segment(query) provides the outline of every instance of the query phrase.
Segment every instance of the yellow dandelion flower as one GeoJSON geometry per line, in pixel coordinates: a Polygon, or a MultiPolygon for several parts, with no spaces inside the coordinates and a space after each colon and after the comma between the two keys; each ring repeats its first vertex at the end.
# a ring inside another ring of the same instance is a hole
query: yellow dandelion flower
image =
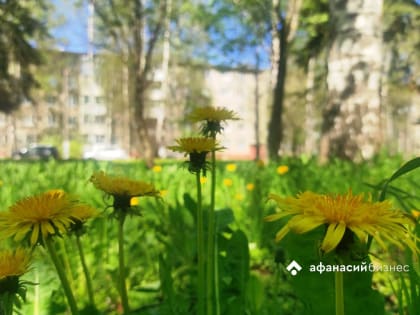
{"type": "Polygon", "coordinates": [[[255,185],[253,183],[249,183],[246,185],[246,189],[249,191],[251,191],[255,189],[255,185]]]}
{"type": "Polygon", "coordinates": [[[288,172],[289,171],[289,167],[286,165],[281,165],[277,167],[277,173],[280,175],[282,175],[288,172]]]}
{"type": "Polygon", "coordinates": [[[164,197],[168,194],[168,190],[161,190],[160,192],[160,196],[163,197],[164,197]]]}
{"type": "Polygon", "coordinates": [[[94,217],[98,215],[98,210],[90,206],[81,203],[75,206],[74,205],[74,210],[76,210],[78,214],[78,219],[82,221],[83,222],[94,217]]]}
{"type": "Polygon", "coordinates": [[[202,176],[200,178],[200,183],[203,184],[207,182],[207,178],[202,176]]]}
{"type": "Polygon", "coordinates": [[[234,112],[225,108],[219,107],[205,106],[207,107],[202,107],[194,109],[188,117],[190,121],[194,122],[207,121],[219,122],[229,120],[237,120],[239,119],[234,112]]]}
{"type": "Polygon", "coordinates": [[[160,173],[162,170],[162,166],[160,165],[154,165],[152,169],[152,171],[156,173],[160,173]]]}
{"type": "Polygon", "coordinates": [[[217,145],[215,139],[203,137],[191,137],[187,138],[181,138],[176,140],[178,146],[173,146],[167,147],[171,150],[177,152],[185,153],[185,155],[195,153],[206,153],[220,149],[217,145]]]}
{"type": "Polygon", "coordinates": [[[236,193],[234,197],[236,199],[234,200],[242,201],[244,198],[243,194],[237,193],[236,193]]]}
{"type": "Polygon", "coordinates": [[[30,237],[30,244],[33,246],[39,243],[43,244],[46,238],[55,235],[60,235],[65,233],[73,223],[79,222],[85,220],[89,207],[81,205],[74,197],[72,197],[61,190],[52,190],[39,195],[28,197],[19,201],[10,207],[8,212],[2,213],[0,221],[0,232],[3,237],[14,237],[15,241],[20,241],[26,237],[30,237]]]}
{"type": "Polygon", "coordinates": [[[191,137],[189,138],[180,138],[175,141],[179,144],[176,146],[171,146],[169,147],[172,151],[183,152],[186,156],[189,155],[188,170],[193,173],[198,173],[202,171],[204,176],[206,175],[207,164],[206,163],[206,157],[207,153],[212,151],[221,150],[214,138],[202,137],[191,137]]]}
{"type": "Polygon", "coordinates": [[[97,189],[101,190],[107,194],[111,195],[115,197],[128,198],[144,196],[153,196],[158,197],[160,193],[155,188],[153,184],[148,183],[140,181],[133,180],[125,177],[114,176],[110,176],[101,171],[95,173],[91,176],[90,180],[97,189]]]}
{"type": "Polygon", "coordinates": [[[31,256],[30,251],[22,248],[18,248],[14,251],[10,250],[4,250],[0,252],[0,284],[3,279],[10,277],[19,277],[27,272],[30,266],[31,256]]]}
{"type": "Polygon", "coordinates": [[[217,108],[208,106],[195,109],[189,116],[190,121],[195,122],[203,122],[201,129],[201,134],[210,137],[215,138],[217,133],[221,133],[223,129],[222,122],[228,120],[237,120],[239,119],[234,112],[225,108],[217,108]]]}
{"type": "Polygon", "coordinates": [[[224,186],[229,187],[231,187],[233,184],[233,180],[229,178],[225,178],[223,181],[224,186]]]}
{"type": "Polygon", "coordinates": [[[74,219],[72,225],[71,223],[70,230],[71,232],[75,232],[76,234],[81,235],[85,232],[84,227],[85,222],[89,219],[96,217],[99,213],[98,213],[97,209],[94,208],[90,206],[81,203],[74,206],[74,210],[78,212],[78,217],[74,219]]]}
{"type": "Polygon", "coordinates": [[[413,225],[413,221],[402,212],[394,209],[390,201],[373,202],[370,196],[365,202],[363,194],[353,195],[351,191],[344,195],[322,195],[307,191],[295,197],[289,197],[283,198],[274,194],[269,195],[269,199],[274,200],[277,204],[281,212],[266,217],[265,221],[273,221],[288,216],[292,216],[285,226],[276,234],[276,240],[280,241],[290,231],[300,234],[305,233],[322,225],[328,226],[320,248],[327,253],[333,251],[341,242],[346,230],[353,232],[361,242],[366,242],[369,235],[374,238],[384,249],[387,241],[401,248],[406,244],[415,254],[418,250],[415,243],[405,225],[413,225]]]}
{"type": "Polygon", "coordinates": [[[230,163],[226,165],[226,170],[229,172],[235,172],[237,168],[236,164],[232,163],[230,163]]]}
{"type": "Polygon", "coordinates": [[[420,211],[416,210],[411,210],[411,212],[413,216],[415,219],[419,219],[420,217],[420,211]]]}

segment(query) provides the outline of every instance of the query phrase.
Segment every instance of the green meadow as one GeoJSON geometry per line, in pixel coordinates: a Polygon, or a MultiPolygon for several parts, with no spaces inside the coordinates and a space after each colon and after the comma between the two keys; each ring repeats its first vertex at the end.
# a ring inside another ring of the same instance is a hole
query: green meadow
{"type": "MultiPolygon", "coordinates": [[[[53,189],[62,189],[99,210],[100,215],[86,223],[80,238],[86,265],[91,276],[95,306],[89,302],[86,283],[75,235],[65,235],[55,240],[55,245],[74,293],[81,314],[122,314],[118,283],[117,223],[110,217],[112,202],[89,181],[91,174],[98,171],[153,183],[161,193],[161,198],[141,197],[135,215],[128,215],[124,229],[126,268],[126,283],[132,314],[196,314],[197,295],[196,284],[197,273],[196,214],[195,176],[189,173],[183,161],[161,160],[150,170],[141,162],[51,161],[47,162],[1,161],[0,204],[4,211],[18,200],[53,189]]],[[[220,314],[294,314],[334,314],[334,282],[332,273],[309,273],[304,271],[294,276],[285,268],[293,259],[302,264],[319,264],[322,258],[313,241],[322,238],[322,228],[303,235],[290,234],[280,242],[275,242],[275,235],[286,221],[264,222],[264,217],[275,212],[276,204],[268,199],[270,192],[282,196],[293,196],[306,190],[321,194],[349,192],[371,194],[373,200],[378,200],[388,178],[406,162],[402,158],[380,157],[370,162],[358,164],[336,160],[326,165],[319,165],[316,160],[303,157],[284,159],[275,164],[235,161],[217,162],[216,183],[215,222],[217,271],[216,275],[217,295],[220,314]]],[[[370,261],[393,266],[410,266],[404,270],[385,271],[344,273],[344,295],[347,314],[415,314],[420,308],[419,265],[409,252],[387,243],[386,251],[373,242],[370,252],[365,254],[370,261]]],[[[30,271],[21,277],[27,284],[26,300],[15,309],[22,314],[46,315],[68,314],[66,299],[50,258],[42,246],[35,249],[30,271]]],[[[418,193],[420,183],[418,169],[413,169],[387,184],[386,198],[391,199],[394,205],[418,222],[420,203],[418,193]]],[[[208,211],[210,200],[210,177],[201,177],[203,211],[208,211]]],[[[351,263],[360,265],[362,258],[352,257],[351,263]]]]}

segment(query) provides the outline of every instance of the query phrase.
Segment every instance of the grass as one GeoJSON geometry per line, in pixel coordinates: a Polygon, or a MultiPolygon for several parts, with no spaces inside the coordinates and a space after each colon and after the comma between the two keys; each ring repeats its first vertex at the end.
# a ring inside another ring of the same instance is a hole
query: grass
{"type": "MultiPolygon", "coordinates": [[[[197,254],[195,238],[196,214],[195,178],[182,168],[182,161],[157,161],[161,167],[151,171],[141,162],[50,161],[46,162],[2,161],[0,165],[0,204],[3,211],[19,199],[51,189],[59,188],[79,196],[81,200],[101,210],[103,214],[89,223],[86,232],[80,239],[85,255],[86,264],[91,274],[97,309],[90,307],[83,268],[80,261],[76,239],[72,236],[57,240],[56,248],[72,287],[81,314],[120,314],[122,308],[118,288],[118,254],[116,222],[110,220],[106,205],[111,203],[87,181],[93,172],[99,170],[154,183],[157,188],[164,191],[163,201],[143,198],[139,206],[141,217],[127,217],[125,224],[126,275],[131,314],[193,314],[197,302],[195,285],[197,254]]],[[[308,314],[307,306],[296,292],[294,281],[284,267],[290,257],[288,250],[273,240],[279,225],[263,223],[262,218],[273,210],[274,205],[265,203],[270,192],[286,196],[309,190],[319,193],[344,193],[351,189],[355,192],[372,192],[375,199],[378,195],[372,185],[379,184],[401,166],[403,159],[397,158],[379,158],[374,161],[358,164],[337,160],[320,167],[315,160],[300,158],[286,158],[276,164],[260,165],[253,162],[236,161],[218,162],[217,171],[215,215],[218,250],[221,314],[308,314]],[[288,171],[282,175],[277,172],[278,165],[288,165],[288,171]],[[236,170],[227,165],[236,164],[236,170]]],[[[51,315],[65,314],[67,307],[61,287],[45,251],[41,249],[37,253],[32,270],[21,278],[40,284],[36,286],[28,286],[27,301],[21,307],[22,314],[51,315]]],[[[413,285],[419,274],[414,271],[407,275],[392,275],[382,275],[373,285],[387,301],[388,314],[403,314],[405,310],[417,311],[416,301],[418,286],[413,285]]],[[[397,188],[415,195],[418,190],[418,171],[414,171],[399,180],[397,188]]],[[[406,211],[420,208],[418,199],[405,196],[402,205],[390,195],[406,211]]],[[[210,206],[210,180],[202,184],[204,213],[210,206]]],[[[405,253],[399,252],[396,261],[405,262],[405,253]]]]}

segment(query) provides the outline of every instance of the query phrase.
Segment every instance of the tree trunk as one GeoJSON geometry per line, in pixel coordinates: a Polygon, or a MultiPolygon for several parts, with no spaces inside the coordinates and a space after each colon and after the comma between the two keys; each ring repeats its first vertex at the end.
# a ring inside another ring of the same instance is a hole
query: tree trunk
{"type": "Polygon", "coordinates": [[[268,134],[268,144],[269,156],[272,161],[278,158],[278,154],[283,136],[283,127],[282,120],[283,106],[285,82],[287,67],[287,35],[288,31],[283,19],[282,17],[281,22],[283,26],[278,32],[279,34],[279,59],[278,61],[276,82],[274,90],[273,103],[269,125],[268,134]]]}
{"type": "Polygon", "coordinates": [[[315,56],[310,56],[307,66],[306,94],[305,118],[305,154],[311,156],[315,154],[316,143],[317,139],[317,132],[315,132],[315,127],[316,123],[315,118],[315,108],[314,100],[315,96],[314,94],[315,76],[315,72],[316,60],[315,56]]]}
{"type": "Polygon", "coordinates": [[[302,0],[290,0],[287,5],[286,16],[281,9],[280,0],[272,0],[273,11],[272,18],[272,63],[275,68],[272,72],[272,81],[275,82],[273,94],[273,103],[268,130],[268,152],[270,160],[277,160],[280,147],[283,137],[283,125],[282,118],[286,76],[287,72],[287,67],[288,45],[293,39],[297,30],[299,13],[302,0]]]}
{"type": "Polygon", "coordinates": [[[145,86],[146,82],[145,81],[146,79],[143,75],[139,76],[137,71],[135,76],[134,85],[134,97],[133,101],[134,115],[132,116],[133,122],[133,126],[135,127],[135,131],[137,147],[142,151],[139,153],[149,167],[153,166],[153,163],[155,156],[156,151],[155,146],[155,140],[151,137],[155,134],[150,130],[152,126],[148,122],[149,120],[145,118],[145,104],[146,98],[145,93],[146,89],[145,86]]]}
{"type": "Polygon", "coordinates": [[[170,22],[170,18],[172,7],[172,0],[167,0],[167,10],[166,15],[164,21],[163,33],[162,54],[162,62],[161,69],[162,73],[161,88],[162,96],[159,104],[157,109],[158,111],[156,115],[157,120],[156,123],[156,133],[155,137],[156,141],[155,150],[158,156],[164,140],[164,130],[167,113],[166,108],[168,108],[168,103],[170,76],[169,71],[170,57],[170,39],[171,33],[170,22]]]}
{"type": "Polygon", "coordinates": [[[328,57],[328,86],[329,102],[324,112],[321,144],[320,151],[320,162],[326,162],[332,156],[358,161],[371,158],[379,150],[381,142],[380,121],[380,104],[381,54],[381,22],[382,0],[362,0],[356,1],[330,0],[331,28],[334,31],[328,57]]]}
{"type": "Polygon", "coordinates": [[[134,93],[133,103],[134,109],[134,119],[133,123],[136,127],[137,134],[141,151],[141,155],[145,160],[146,164],[150,167],[152,166],[157,153],[156,144],[156,122],[145,117],[145,107],[147,100],[146,90],[149,88],[153,75],[152,70],[152,57],[156,43],[162,32],[164,24],[167,19],[168,13],[167,8],[168,0],[163,1],[160,6],[160,12],[158,20],[151,30],[146,27],[147,19],[145,15],[145,6],[141,0],[135,2],[134,13],[135,20],[134,21],[135,28],[134,41],[134,50],[131,51],[131,55],[134,61],[134,93]],[[147,36],[149,40],[144,40],[147,36]],[[150,32],[149,36],[145,34],[150,32]]]}

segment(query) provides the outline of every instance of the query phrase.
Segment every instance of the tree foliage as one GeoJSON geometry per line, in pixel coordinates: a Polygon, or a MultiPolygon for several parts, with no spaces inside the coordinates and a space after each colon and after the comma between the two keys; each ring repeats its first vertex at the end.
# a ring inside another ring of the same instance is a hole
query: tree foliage
{"type": "Polygon", "coordinates": [[[390,63],[388,70],[387,76],[391,84],[396,84],[400,86],[414,86],[416,78],[416,70],[418,71],[420,64],[419,60],[420,54],[420,35],[418,31],[420,27],[420,6],[414,0],[405,0],[391,1],[389,0],[384,2],[383,37],[385,47],[391,54],[389,61],[390,63]]]}
{"type": "Polygon", "coordinates": [[[31,71],[31,66],[40,64],[42,60],[40,53],[36,48],[33,41],[37,38],[46,37],[47,31],[44,23],[36,13],[40,11],[36,9],[47,9],[43,1],[28,0],[28,1],[9,0],[0,2],[0,111],[9,112],[17,108],[24,99],[30,99],[30,91],[32,87],[36,86],[36,81],[31,71]]]}
{"type": "Polygon", "coordinates": [[[130,128],[133,141],[143,153],[145,158],[150,161],[154,157],[156,150],[153,138],[145,116],[147,91],[152,83],[153,70],[156,47],[164,29],[164,23],[167,13],[167,0],[157,1],[147,1],[137,0],[133,1],[107,0],[95,0],[93,2],[98,19],[97,27],[99,35],[99,46],[119,56],[123,65],[127,71],[125,79],[127,87],[127,97],[126,101],[131,112],[130,128]]]}

